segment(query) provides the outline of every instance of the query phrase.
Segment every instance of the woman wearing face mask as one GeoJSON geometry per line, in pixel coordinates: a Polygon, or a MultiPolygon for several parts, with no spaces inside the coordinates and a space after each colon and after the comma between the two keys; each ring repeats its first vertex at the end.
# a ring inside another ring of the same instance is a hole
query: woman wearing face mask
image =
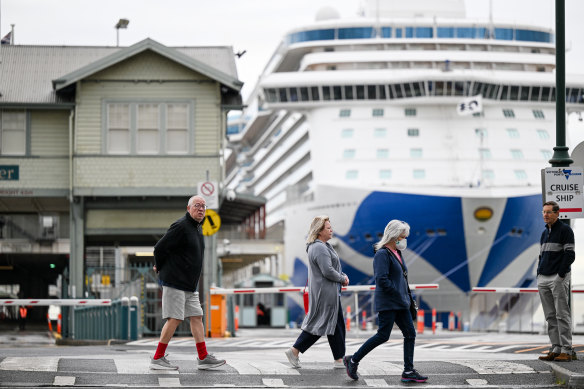
{"type": "Polygon", "coordinates": [[[414,369],[413,360],[415,340],[416,335],[410,310],[411,299],[407,279],[407,269],[401,252],[406,249],[410,228],[407,223],[397,220],[392,220],[387,224],[382,239],[374,246],[376,251],[373,262],[375,281],[376,286],[374,298],[375,310],[378,314],[378,331],[362,345],[355,354],[345,356],[343,360],[348,376],[355,380],[359,378],[357,374],[359,362],[371,351],[388,340],[394,323],[398,325],[404,337],[404,370],[401,377],[402,382],[425,382],[428,377],[422,376],[414,369]]]}

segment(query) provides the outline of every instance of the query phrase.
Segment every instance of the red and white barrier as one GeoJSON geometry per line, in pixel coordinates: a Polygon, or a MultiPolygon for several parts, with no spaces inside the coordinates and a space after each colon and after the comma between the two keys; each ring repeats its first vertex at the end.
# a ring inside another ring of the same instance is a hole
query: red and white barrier
{"type": "MultiPolygon", "coordinates": [[[[293,286],[291,287],[275,288],[236,288],[232,289],[222,288],[211,288],[210,294],[219,294],[223,295],[238,294],[253,294],[278,293],[301,292],[304,290],[304,286],[299,287],[293,286]]],[[[349,292],[357,292],[372,291],[376,289],[375,285],[356,285],[350,286],[342,287],[342,291],[349,292]]],[[[410,289],[414,290],[435,289],[439,289],[438,284],[410,284],[410,289]]]]}
{"type": "Polygon", "coordinates": [[[51,305],[66,306],[107,306],[111,305],[111,299],[2,299],[0,302],[0,306],[47,306],[51,305]]]}
{"type": "MultiPolygon", "coordinates": [[[[538,288],[521,288],[499,287],[474,287],[471,292],[484,293],[538,293],[538,288]]],[[[576,288],[577,289],[572,289],[572,293],[584,293],[584,289],[576,288]]]]}

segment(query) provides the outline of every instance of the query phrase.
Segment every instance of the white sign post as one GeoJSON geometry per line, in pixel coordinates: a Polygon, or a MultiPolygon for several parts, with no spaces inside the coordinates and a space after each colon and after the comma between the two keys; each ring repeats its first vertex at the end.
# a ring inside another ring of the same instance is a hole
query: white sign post
{"type": "Polygon", "coordinates": [[[197,194],[205,199],[206,203],[208,209],[218,209],[219,205],[218,194],[218,183],[214,181],[205,181],[203,182],[199,182],[197,188],[198,189],[197,194]]]}
{"type": "Polygon", "coordinates": [[[542,170],[542,178],[544,195],[545,201],[554,201],[558,203],[560,207],[560,218],[565,219],[584,218],[584,197],[582,192],[584,184],[583,168],[579,167],[549,167],[542,170]]]}

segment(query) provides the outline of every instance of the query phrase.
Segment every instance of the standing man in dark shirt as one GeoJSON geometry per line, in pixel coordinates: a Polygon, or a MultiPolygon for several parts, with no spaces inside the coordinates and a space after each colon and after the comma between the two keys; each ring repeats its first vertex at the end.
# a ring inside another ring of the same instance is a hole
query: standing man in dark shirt
{"type": "Polygon", "coordinates": [[[546,225],[540,240],[541,247],[537,272],[537,281],[539,293],[548,327],[548,333],[551,344],[550,350],[546,356],[539,356],[540,360],[563,362],[570,362],[575,356],[572,347],[572,324],[571,320],[570,297],[571,264],[575,261],[575,247],[574,234],[570,226],[558,220],[560,211],[559,205],[553,201],[548,201],[543,204],[543,218],[546,225]]]}
{"type": "Polygon", "coordinates": [[[202,231],[202,224],[204,220],[206,205],[205,199],[199,196],[192,196],[188,202],[186,215],[174,222],[165,234],[154,247],[155,271],[159,273],[159,279],[163,289],[162,304],[162,317],[167,320],[162,329],[159,344],[150,364],[150,369],[157,370],[177,370],[178,366],[171,364],[166,358],[165,351],[177,327],[185,318],[190,317],[190,329],[195,340],[198,356],[198,369],[209,369],[219,367],[227,361],[218,359],[211,354],[207,353],[204,338],[204,328],[202,320],[203,312],[199,299],[197,288],[202,269],[205,246],[202,231]]]}

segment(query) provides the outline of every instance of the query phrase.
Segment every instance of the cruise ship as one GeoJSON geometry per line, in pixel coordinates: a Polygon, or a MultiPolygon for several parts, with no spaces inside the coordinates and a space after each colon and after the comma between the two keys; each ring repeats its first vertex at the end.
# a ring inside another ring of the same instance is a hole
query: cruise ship
{"type": "MultiPolygon", "coordinates": [[[[439,292],[418,295],[421,307],[445,314],[461,311],[463,320],[476,327],[480,321],[487,328],[494,328],[500,315],[493,313],[505,304],[507,309],[526,310],[531,303],[517,299],[474,300],[469,293],[474,286],[534,287],[541,229],[541,169],[549,165],[555,141],[555,32],[541,26],[466,19],[464,0],[435,1],[429,0],[366,0],[359,16],[343,20],[333,8],[318,9],[315,21],[288,32],[273,53],[238,120],[243,129],[228,138],[233,151],[226,164],[226,187],[237,192],[266,197],[266,227],[283,235],[285,250],[282,268],[294,285],[305,285],[307,275],[305,239],[311,218],[322,213],[330,216],[335,237],[332,241],[352,284],[373,284],[372,271],[373,244],[380,238],[388,221],[397,218],[412,226],[405,255],[411,283],[439,283],[439,292]]],[[[568,111],[579,112],[584,106],[584,77],[567,77],[566,104],[568,111]]],[[[301,301],[291,297],[288,304],[290,318],[302,317],[301,301]]]]}

